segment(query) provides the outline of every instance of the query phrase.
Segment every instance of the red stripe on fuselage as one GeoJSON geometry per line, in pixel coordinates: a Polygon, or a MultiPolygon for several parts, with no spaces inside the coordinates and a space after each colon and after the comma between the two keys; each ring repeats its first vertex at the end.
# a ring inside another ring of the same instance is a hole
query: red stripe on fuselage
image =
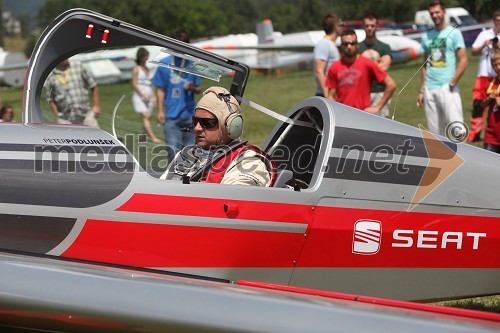
{"type": "Polygon", "coordinates": [[[305,246],[297,265],[299,267],[373,267],[416,268],[500,268],[500,218],[466,215],[422,213],[399,211],[338,208],[320,206],[316,208],[314,222],[309,232],[305,246]],[[355,222],[362,219],[380,221],[381,227],[380,249],[375,254],[353,254],[353,235],[355,222]],[[393,239],[395,230],[406,230],[399,234],[404,237],[405,241],[393,239]],[[477,249],[474,249],[474,234],[477,239],[477,249]],[[443,238],[444,232],[455,233],[443,238]],[[462,238],[460,242],[455,240],[458,236],[462,238]],[[478,234],[487,235],[479,238],[478,234]]]}
{"type": "Polygon", "coordinates": [[[75,241],[62,255],[66,257],[143,267],[292,267],[294,258],[297,258],[304,241],[304,234],[217,228],[109,221],[97,220],[87,220],[83,229],[75,241]]]}
{"type": "Polygon", "coordinates": [[[257,288],[283,291],[315,296],[327,297],[328,298],[355,301],[365,303],[375,304],[403,309],[409,309],[449,315],[461,316],[460,320],[464,320],[464,317],[478,319],[500,322],[500,314],[466,309],[461,309],[444,306],[438,306],[431,304],[426,304],[389,299],[344,293],[335,292],[292,286],[267,283],[258,281],[246,280],[238,280],[237,283],[239,285],[257,288]]]}
{"type": "Polygon", "coordinates": [[[164,223],[131,222],[88,220],[74,242],[63,255],[70,257],[145,267],[270,267],[281,268],[288,267],[309,268],[500,268],[500,219],[495,217],[347,208],[251,201],[207,198],[137,194],[117,210],[126,212],[166,214],[164,223]],[[380,247],[375,253],[363,254],[353,250],[355,222],[359,220],[381,221],[380,247]],[[217,224],[217,219],[212,226],[176,223],[175,215],[195,217],[198,223],[202,217],[223,219],[225,223],[238,220],[259,221],[256,225],[245,229],[243,225],[217,224]],[[279,222],[307,223],[307,239],[301,233],[281,231],[279,222]],[[224,212],[224,204],[237,208],[238,214],[230,220],[224,212]],[[403,230],[404,241],[393,238],[397,230],[403,230]],[[272,230],[265,228],[265,222],[273,222],[272,230]],[[445,238],[445,232],[453,234],[445,238]],[[461,238],[460,243],[456,239],[458,234],[461,238]]]}
{"type": "Polygon", "coordinates": [[[289,204],[270,202],[248,201],[240,200],[177,196],[166,195],[144,194],[135,194],[125,203],[116,210],[121,211],[149,213],[177,215],[222,218],[229,218],[224,211],[224,205],[238,208],[238,219],[282,222],[295,223],[307,223],[311,221],[314,213],[311,205],[289,204]]]}

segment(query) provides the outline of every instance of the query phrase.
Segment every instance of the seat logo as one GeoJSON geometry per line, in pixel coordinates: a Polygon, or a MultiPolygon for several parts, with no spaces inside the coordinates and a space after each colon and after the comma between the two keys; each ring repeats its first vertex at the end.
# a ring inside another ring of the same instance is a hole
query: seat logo
{"type": "Polygon", "coordinates": [[[381,234],[382,230],[380,221],[368,220],[359,220],[354,223],[353,242],[353,253],[363,255],[371,255],[375,254],[379,251],[381,242],[381,234]]]}

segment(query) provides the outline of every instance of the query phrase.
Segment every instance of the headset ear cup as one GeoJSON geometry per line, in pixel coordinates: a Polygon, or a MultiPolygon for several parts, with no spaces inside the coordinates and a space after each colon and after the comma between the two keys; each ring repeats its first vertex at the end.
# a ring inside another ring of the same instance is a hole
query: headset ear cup
{"type": "Polygon", "coordinates": [[[227,134],[230,139],[235,139],[240,137],[242,133],[243,127],[243,119],[241,115],[239,114],[234,113],[229,115],[226,119],[225,123],[226,131],[227,134]]]}

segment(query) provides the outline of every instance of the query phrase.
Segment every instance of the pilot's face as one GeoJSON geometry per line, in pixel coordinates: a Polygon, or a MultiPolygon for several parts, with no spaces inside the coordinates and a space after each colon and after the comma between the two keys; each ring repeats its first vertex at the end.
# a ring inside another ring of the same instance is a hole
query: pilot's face
{"type": "Polygon", "coordinates": [[[215,116],[210,112],[204,109],[197,109],[193,118],[193,124],[195,135],[195,143],[199,146],[204,149],[209,149],[213,146],[215,146],[219,143],[220,139],[219,130],[219,125],[215,116]]]}

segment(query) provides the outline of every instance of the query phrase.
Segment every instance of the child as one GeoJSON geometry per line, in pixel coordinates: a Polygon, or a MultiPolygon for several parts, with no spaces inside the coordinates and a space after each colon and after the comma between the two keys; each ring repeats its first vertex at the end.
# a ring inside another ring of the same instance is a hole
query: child
{"type": "Polygon", "coordinates": [[[492,152],[500,153],[500,49],[495,49],[491,55],[491,63],[496,75],[491,81],[486,93],[487,97],[482,102],[482,107],[488,107],[488,116],[484,142],[484,148],[492,152]]]}
{"type": "Polygon", "coordinates": [[[13,108],[11,105],[7,104],[0,109],[0,122],[13,122],[14,115],[13,108]]]}

